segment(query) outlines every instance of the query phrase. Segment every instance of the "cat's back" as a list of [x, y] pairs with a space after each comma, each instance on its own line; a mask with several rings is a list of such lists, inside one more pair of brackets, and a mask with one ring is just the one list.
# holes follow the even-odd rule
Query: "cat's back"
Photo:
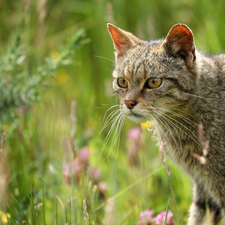
[[[204, 98], [214, 100], [214, 102], [219, 102], [223, 100], [225, 100], [225, 53], [221, 54], [209, 56], [206, 56], [200, 53], [198, 56], [197, 62], [198, 68], [197, 76], [198, 76], [197, 80], [196, 91], [198, 94]], [[220, 105], [223, 107], [223, 105], [225, 109], [225, 104], [224, 104]]]
[[198, 61], [201, 66], [198, 71], [198, 77], [196, 87], [196, 96], [198, 96], [197, 105], [196, 103], [197, 108], [196, 112], [200, 117], [200, 121], [203, 125], [206, 139], [210, 141], [211, 154], [215, 156], [212, 157], [216, 160], [219, 160], [225, 157], [225, 54], [221, 54], [210, 56], [206, 56], [202, 54], [200, 56], [200, 60]]

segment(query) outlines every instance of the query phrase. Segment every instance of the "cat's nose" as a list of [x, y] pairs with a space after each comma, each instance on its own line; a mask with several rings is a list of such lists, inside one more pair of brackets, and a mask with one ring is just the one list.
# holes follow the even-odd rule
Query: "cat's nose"
[[124, 100], [124, 102], [126, 105], [128, 109], [132, 109], [137, 103], [136, 101], [132, 100]]

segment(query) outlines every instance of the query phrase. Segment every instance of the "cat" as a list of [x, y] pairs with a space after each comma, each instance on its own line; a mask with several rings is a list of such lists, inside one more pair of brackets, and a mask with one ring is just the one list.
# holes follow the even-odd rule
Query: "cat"
[[[138, 38], [132, 34], [117, 27], [111, 24], [107, 24], [115, 49], [115, 67], [113, 73], [113, 88], [119, 97], [120, 101], [120, 110], [123, 115], [139, 123], [150, 119], [154, 122], [159, 139], [161, 143], [168, 143], [164, 147], [163, 152], [174, 160], [191, 178], [193, 182], [193, 202], [190, 209], [190, 215], [188, 221], [188, 225], [218, 224], [225, 214], [225, 54], [207, 56], [196, 49], [193, 34], [189, 27], [183, 24], [177, 24], [172, 27], [168, 33], [165, 39], [149, 41], [145, 41]], [[198, 127], [201, 123], [204, 129], [204, 139], [209, 141], [209, 150], [205, 164], [201, 164], [195, 155], [202, 155], [203, 146], [199, 140], [199, 136]], [[209, 210], [209, 215], [205, 213], [208, 206]]]

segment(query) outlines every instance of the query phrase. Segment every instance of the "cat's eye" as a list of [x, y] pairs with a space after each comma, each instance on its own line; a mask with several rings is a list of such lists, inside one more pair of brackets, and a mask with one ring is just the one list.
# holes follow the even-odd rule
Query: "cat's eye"
[[152, 88], [150, 89], [158, 88], [162, 83], [162, 79], [160, 78], [151, 78], [149, 79], [148, 79], [145, 86], [147, 87], [145, 88]]
[[122, 88], [127, 88], [128, 87], [128, 83], [125, 79], [121, 78], [118, 78], [117, 81], [118, 86]]

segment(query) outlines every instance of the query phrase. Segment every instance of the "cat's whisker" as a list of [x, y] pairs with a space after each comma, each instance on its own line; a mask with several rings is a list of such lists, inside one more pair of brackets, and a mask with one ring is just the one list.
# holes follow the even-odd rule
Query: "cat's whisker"
[[212, 98], [207, 98], [200, 96], [188, 93], [180, 92], [183, 94], [189, 95], [195, 97], [205, 99], [212, 100]]
[[[179, 109], [176, 107], [170, 106], [170, 108], [172, 108], [177, 111], [182, 113], [185, 114], [190, 115], [188, 116], [192, 117], [192, 114], [186, 112], [186, 111]], [[192, 120], [193, 123], [197, 124], [199, 123], [197, 123], [193, 121]], [[183, 114], [183, 116], [184, 116], [184, 115]]]
[[[95, 109], [101, 109], [106, 106], [108, 107], [109, 106], [119, 106], [119, 104], [113, 104], [115, 103], [111, 104], [101, 104], [101, 106], [96, 106]], [[105, 113], [106, 115], [107, 111], [109, 111], [111, 109], [107, 109], [107, 110]]]
[[[161, 136], [163, 132], [164, 138], [165, 139], [167, 139], [167, 143], [171, 144], [170, 145], [170, 154], [172, 158], [174, 158], [175, 152], [174, 152], [172, 146], [170, 141], [169, 143], [169, 138], [167, 136], [165, 132], [159, 123], [157, 121], [158, 127], [156, 128], [159, 128], [161, 132]], [[164, 126], [166, 125], [162, 122], [162, 118], [160, 118], [155, 114], [154, 116], [157, 118], [156, 121], [158, 120], [167, 130], [168, 128], [168, 126]], [[176, 145], [177, 145], [177, 149], [179, 150], [179, 148], [177, 144], [177, 142], [173, 135], [172, 131], [170, 130], [172, 138], [173, 138]], [[165, 120], [163, 121], [168, 125]], [[173, 151], [174, 153], [172, 154]]]
[[103, 127], [100, 132], [98, 136], [99, 136], [104, 129], [108, 126], [108, 123], [109, 125], [112, 121], [110, 123], [110, 121], [116, 113], [120, 111], [121, 110], [117, 109], [113, 110], [113, 111], [109, 113], [109, 116], [108, 114], [106, 118], [106, 112], [103, 118], [103, 123], [104, 123]]
[[103, 130], [110, 125], [113, 121], [112, 117], [113, 118], [120, 110], [118, 109], [113, 111], [107, 116], [107, 117], [102, 129], [101, 130], [98, 135], [98, 137], [99, 137]]
[[[100, 104], [103, 106], [111, 106], [109, 105], [114, 106], [119, 106], [119, 104], [117, 102], [116, 104], [114, 103], [110, 104]], [[100, 106], [99, 108], [101, 108]], [[97, 108], [97, 107], [96, 106], [96, 108]]]
[[95, 57], [105, 59], [110, 61], [114, 63], [114, 60], [110, 59], [106, 57], [101, 56], [93, 55]]
[[[157, 112], [160, 116], [164, 116], [163, 115], [169, 118], [167, 119], [171, 119], [170, 120], [170, 122], [180, 130], [187, 135], [197, 144], [202, 147], [202, 146], [199, 141], [197, 136], [188, 128], [184, 125], [175, 119], [171, 117], [166, 114], [161, 113], [163, 112], [155, 111], [156, 114]], [[189, 131], [194, 137], [191, 136], [180, 127], [175, 123], [171, 121], [172, 120], [176, 122], [182, 126], [183, 127], [187, 129], [187, 131]]]
[[[157, 119], [154, 118], [153, 120], [155, 125], [156, 125], [158, 131], [161, 138], [161, 141], [164, 140], [163, 142], [167, 142], [167, 146], [168, 146], [164, 151], [165, 153], [170, 155], [172, 159], [173, 158], [174, 160], [174, 154], [172, 154], [173, 150], [171, 143], [170, 144], [169, 139], [165, 133], [163, 129], [158, 122]], [[154, 116], [156, 116], [155, 114]]]
[[161, 135], [162, 139], [164, 136], [164, 141], [163, 141], [164, 143], [166, 139], [168, 143], [170, 146], [171, 151], [172, 149], [170, 143], [171, 142], [168, 142], [168, 139], [166, 135], [165, 136], [165, 132], [163, 135], [162, 130], [164, 132], [161, 127], [157, 121], [158, 120], [153, 117], [157, 115], [150, 114], [152, 115], [148, 115], [148, 118], [144, 117], [146, 118], [146, 121], [153, 121], [154, 124], [157, 129], [158, 129], [159, 133], [161, 133], [160, 137]]
[[168, 112], [174, 115], [175, 115], [186, 122], [190, 125], [198, 132], [198, 129], [192, 124], [190, 123], [192, 122], [197, 125], [198, 125], [198, 124], [187, 118], [180, 114], [165, 108], [161, 108], [155, 107], [155, 109], [159, 109], [159, 110]]
[[114, 119], [111, 127], [106, 137], [103, 142], [103, 146], [99, 155], [97, 159], [98, 160], [102, 154], [104, 149], [105, 149], [106, 146], [108, 142], [114, 128], [114, 127], [118, 120], [121, 115], [121, 113], [118, 114], [120, 115], [117, 115]]
[[[161, 118], [165, 123], [166, 124], [162, 123], [167, 130], [169, 130], [172, 137], [176, 145], [176, 147], [180, 153], [181, 157], [182, 155], [182, 148], [180, 136], [177, 130], [177, 129], [174, 128], [173, 124], [171, 124], [171, 123], [168, 119], [163, 116], [161, 116]], [[173, 132], [170, 127], [167, 123], [169, 123], [171, 126], [176, 132], [179, 139], [179, 143], [180, 147], [178, 146], [177, 141], [173, 134]], [[158, 112], [153, 111], [156, 113]], [[158, 115], [157, 118], [159, 119]]]
[[115, 109], [117, 110], [114, 110], [109, 114], [104, 122], [106, 126], [107, 124], [107, 127], [109, 122], [110, 124], [110, 121], [114, 116], [116, 113], [120, 111], [120, 109]]
[[[177, 120], [170, 116], [166, 114], [161, 112], [163, 114], [167, 117], [180, 124], [181, 125], [189, 131], [196, 139], [198, 143], [200, 143], [197, 135], [192, 132], [188, 127], [181, 123]], [[198, 133], [198, 129], [195, 128], [195, 129]], [[173, 122], [171, 120], [169, 121]]]
[[[155, 108], [154, 112], [157, 113], [161, 118], [161, 116], [168, 120], [169, 121], [174, 125], [174, 124], [177, 125], [175, 123], [170, 120], [172, 120], [178, 123], [188, 130], [192, 133], [184, 124], [182, 124], [176, 119], [163, 112], [160, 110], [158, 109], [160, 108]], [[192, 134], [195, 136], [197, 135]], [[180, 126], [179, 128], [181, 129]]]
[[118, 113], [120, 114], [116, 116], [116, 119], [115, 117], [112, 125], [103, 143], [104, 143], [104, 148], [107, 142], [108, 142], [109, 138], [110, 137], [112, 132], [114, 128], [114, 127], [118, 121], [121, 115], [121, 113]]
[[122, 122], [121, 122], [118, 134], [118, 141], [116, 153], [115, 159], [113, 165], [114, 168], [115, 164], [118, 154], [120, 142], [120, 140], [121, 134], [120, 136], [121, 132], [121, 131], [124, 125], [125, 121], [125, 118], [122, 114]]
[[114, 104], [109, 108], [108, 108], [106, 112], [105, 113], [105, 114], [111, 109], [115, 107], [119, 107], [119, 104]]
[[104, 122], [105, 120], [105, 118], [109, 110], [110, 111], [112, 108], [119, 107], [119, 105], [114, 105], [110, 107], [105, 113], [103, 119]]
[[105, 158], [104, 160], [108, 158], [109, 158], [109, 156], [113, 148], [116, 143], [117, 139], [116, 137], [119, 135], [118, 132], [119, 127], [122, 119], [123, 119], [123, 116], [121, 112], [119, 116], [120, 118], [118, 120], [116, 129], [113, 136], [112, 140], [112, 144], [111, 144], [109, 153], [108, 154]]

